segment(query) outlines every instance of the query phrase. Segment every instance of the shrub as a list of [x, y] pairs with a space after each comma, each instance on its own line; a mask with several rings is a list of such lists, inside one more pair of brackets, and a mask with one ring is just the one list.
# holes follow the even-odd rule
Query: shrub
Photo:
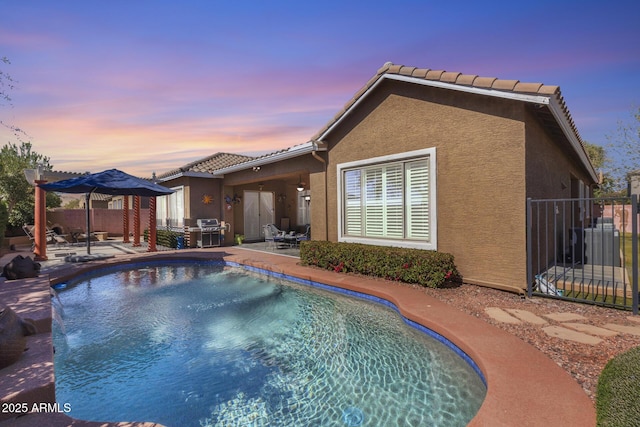
[[617, 356], [608, 362], [600, 375], [597, 386], [596, 395], [597, 425], [611, 427], [618, 426], [622, 427], [638, 425], [640, 418], [640, 347], [636, 347]]
[[308, 241], [301, 244], [300, 257], [302, 265], [310, 265], [339, 272], [350, 272], [377, 277], [435, 288], [443, 286], [446, 282], [457, 281], [461, 279], [454, 263], [454, 257], [450, 254], [433, 251], [403, 248], [376, 246], [352, 243], [340, 243], [321, 241]]
[[[156, 230], [156, 241], [157, 245], [175, 249], [177, 248], [177, 239], [179, 236], [183, 236], [183, 233], [176, 232], [167, 230]], [[149, 233], [148, 229], [144, 229], [144, 240], [148, 242], [149, 240]]]
[[8, 211], [6, 206], [4, 202], [0, 200], [0, 247], [2, 247], [4, 243], [4, 240], [6, 228], [8, 221]]

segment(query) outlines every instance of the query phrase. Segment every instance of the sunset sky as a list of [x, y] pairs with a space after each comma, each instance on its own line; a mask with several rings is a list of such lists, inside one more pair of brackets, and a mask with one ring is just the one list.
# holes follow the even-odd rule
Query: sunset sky
[[[47, 156], [56, 171], [93, 172], [114, 168], [146, 178], [218, 152], [251, 154], [276, 150], [308, 141], [368, 81], [385, 62], [560, 86], [583, 140], [602, 145], [640, 104], [640, 3], [636, 0], [597, 2], [588, 0], [518, 1], [463, 1], [399, 0], [388, 2], [358, 1], [172, 1], [0, 0], [0, 58], [6, 57], [11, 64], [0, 63], [0, 70], [15, 79], [14, 89], [1, 88], [11, 96], [11, 103], [0, 102], [0, 121], [23, 129], [36, 152]], [[0, 145], [19, 142], [7, 128], [0, 126]]]

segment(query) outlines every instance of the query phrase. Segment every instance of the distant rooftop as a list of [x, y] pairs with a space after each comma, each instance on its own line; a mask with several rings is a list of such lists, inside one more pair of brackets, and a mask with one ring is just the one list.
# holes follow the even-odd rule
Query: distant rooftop
[[180, 176], [204, 176], [209, 175], [218, 170], [227, 167], [253, 159], [253, 157], [238, 154], [228, 153], [219, 153], [200, 159], [183, 166], [161, 174], [157, 175], [157, 179], [162, 180], [168, 180]]

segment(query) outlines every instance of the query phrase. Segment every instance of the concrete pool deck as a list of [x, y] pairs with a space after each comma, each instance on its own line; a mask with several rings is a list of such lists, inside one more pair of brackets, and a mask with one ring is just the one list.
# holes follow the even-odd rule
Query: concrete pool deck
[[[201, 259], [221, 259], [271, 272], [372, 295], [390, 301], [407, 318], [443, 335], [473, 359], [483, 373], [488, 385], [486, 399], [469, 426], [594, 426], [596, 422], [595, 410], [592, 402], [576, 381], [558, 365], [535, 348], [511, 334], [431, 297], [415, 288], [386, 281], [300, 266], [298, 258], [271, 253], [247, 250], [239, 246], [136, 254], [120, 253], [102, 260], [79, 263], [66, 263], [56, 259], [43, 263], [43, 270], [39, 278], [0, 283], [0, 299], [24, 317], [34, 318], [42, 325], [49, 325], [49, 330], [30, 338], [29, 349], [19, 362], [0, 371], [0, 399], [4, 402], [55, 402], [53, 368], [53, 352], [50, 329], [52, 315], [49, 285], [61, 282], [86, 271], [117, 264], [174, 258]], [[152, 423], [99, 423], [74, 420], [63, 413], [37, 413], [19, 417], [0, 414], [0, 427], [33, 425], [105, 427], [123, 426], [160, 426]]]

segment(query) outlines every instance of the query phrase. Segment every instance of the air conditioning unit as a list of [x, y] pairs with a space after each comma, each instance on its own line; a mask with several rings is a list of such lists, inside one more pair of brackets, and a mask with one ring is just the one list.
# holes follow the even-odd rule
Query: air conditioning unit
[[599, 224], [595, 228], [584, 228], [584, 263], [586, 264], [611, 266], [616, 267], [620, 267], [620, 236], [619, 231], [604, 224]]

